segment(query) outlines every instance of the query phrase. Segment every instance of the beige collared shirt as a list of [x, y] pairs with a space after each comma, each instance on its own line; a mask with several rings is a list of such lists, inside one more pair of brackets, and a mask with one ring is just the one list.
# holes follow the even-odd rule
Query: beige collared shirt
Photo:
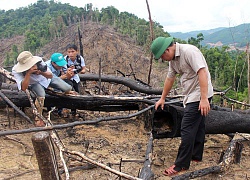
[[208, 98], [212, 97], [213, 95], [213, 87], [211, 82], [211, 78], [206, 61], [203, 55], [200, 50], [196, 47], [192, 45], [188, 44], [182, 44], [176, 43], [175, 58], [169, 62], [169, 69], [167, 77], [171, 78], [175, 77], [176, 74], [180, 74], [180, 81], [183, 88], [183, 95], [186, 95], [185, 96], [183, 101], [184, 107], [187, 103], [200, 101], [201, 96], [200, 92], [200, 88], [198, 76], [198, 71], [202, 68], [206, 68], [207, 72], [208, 82]]

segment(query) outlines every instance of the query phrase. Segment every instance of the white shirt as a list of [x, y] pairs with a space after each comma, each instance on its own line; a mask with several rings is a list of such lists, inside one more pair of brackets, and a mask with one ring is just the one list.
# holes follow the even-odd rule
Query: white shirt
[[[45, 88], [47, 88], [49, 85], [51, 81], [51, 79], [48, 79], [42, 75], [32, 74], [30, 76], [30, 81], [29, 85], [38, 83], [42, 85]], [[12, 68], [12, 73], [14, 76], [16, 80], [17, 84], [19, 90], [21, 90], [21, 84], [24, 79], [25, 76], [23, 72], [17, 73], [14, 69], [16, 65]], [[47, 71], [51, 72], [51, 71], [47, 66]]]

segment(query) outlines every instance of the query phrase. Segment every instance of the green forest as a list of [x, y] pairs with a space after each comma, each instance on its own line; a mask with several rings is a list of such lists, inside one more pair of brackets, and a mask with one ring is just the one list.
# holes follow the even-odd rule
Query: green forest
[[[59, 2], [43, 0], [38, 0], [36, 3], [32, 4], [27, 7], [23, 7], [15, 10], [0, 10], [0, 38], [10, 38], [19, 35], [25, 35], [25, 42], [23, 46], [23, 49], [33, 52], [42, 47], [55, 38], [64, 36], [65, 29], [72, 24], [81, 22], [82, 21], [90, 21], [105, 25], [109, 25], [113, 27], [119, 32], [132, 38], [136, 41], [137, 45], [144, 47], [149, 54], [148, 48], [152, 40], [150, 30], [150, 22], [144, 19], [140, 19], [136, 15], [126, 12], [119, 12], [119, 10], [112, 6], [100, 9], [95, 8], [91, 3], [86, 5], [82, 8], [75, 7], [68, 4], [63, 4]], [[197, 46], [203, 53], [207, 61], [210, 71], [214, 87], [220, 90], [224, 90], [231, 87], [230, 91], [227, 94], [228, 97], [241, 101], [248, 102], [248, 80], [247, 76], [248, 72], [247, 54], [243, 51], [229, 51], [229, 47], [225, 46], [221, 48], [210, 48], [205, 46], [201, 46], [201, 43], [204, 39], [203, 34], [199, 33], [196, 37], [191, 37], [186, 41], [175, 38], [175, 41], [182, 43], [188, 43]], [[4, 63], [5, 66], [9, 66], [13, 65], [13, 61], [22, 50], [13, 45], [11, 52], [7, 54]], [[153, 22], [153, 27], [154, 37], [163, 36], [167, 37], [171, 35], [163, 30], [163, 26], [157, 22]]]

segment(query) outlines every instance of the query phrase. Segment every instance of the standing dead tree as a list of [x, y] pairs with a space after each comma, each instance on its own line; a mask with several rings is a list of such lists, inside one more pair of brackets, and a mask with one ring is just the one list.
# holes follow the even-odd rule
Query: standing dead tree
[[[151, 40], [150, 42], [154, 40], [154, 35], [153, 26], [153, 22], [151, 16], [150, 8], [149, 5], [148, 0], [146, 0], [147, 7], [149, 16], [150, 28], [150, 40]], [[148, 77], [148, 84], [150, 84], [150, 80], [152, 68], [153, 55], [151, 52], [150, 61], [150, 65]]]

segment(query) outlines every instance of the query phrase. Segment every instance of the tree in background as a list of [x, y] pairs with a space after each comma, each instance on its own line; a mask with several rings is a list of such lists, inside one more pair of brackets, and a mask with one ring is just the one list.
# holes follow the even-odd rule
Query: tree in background
[[4, 66], [14, 66], [12, 65], [16, 64], [16, 60], [18, 56], [19, 52], [18, 54], [18, 49], [16, 45], [13, 45], [11, 49], [11, 52], [7, 53], [6, 56], [6, 60], [4, 62]]
[[37, 36], [37, 33], [33, 31], [30, 31], [26, 33], [25, 36], [24, 49], [28, 50], [33, 53], [35, 54], [37, 48], [38, 49], [40, 46], [40, 38], [41, 37]]

